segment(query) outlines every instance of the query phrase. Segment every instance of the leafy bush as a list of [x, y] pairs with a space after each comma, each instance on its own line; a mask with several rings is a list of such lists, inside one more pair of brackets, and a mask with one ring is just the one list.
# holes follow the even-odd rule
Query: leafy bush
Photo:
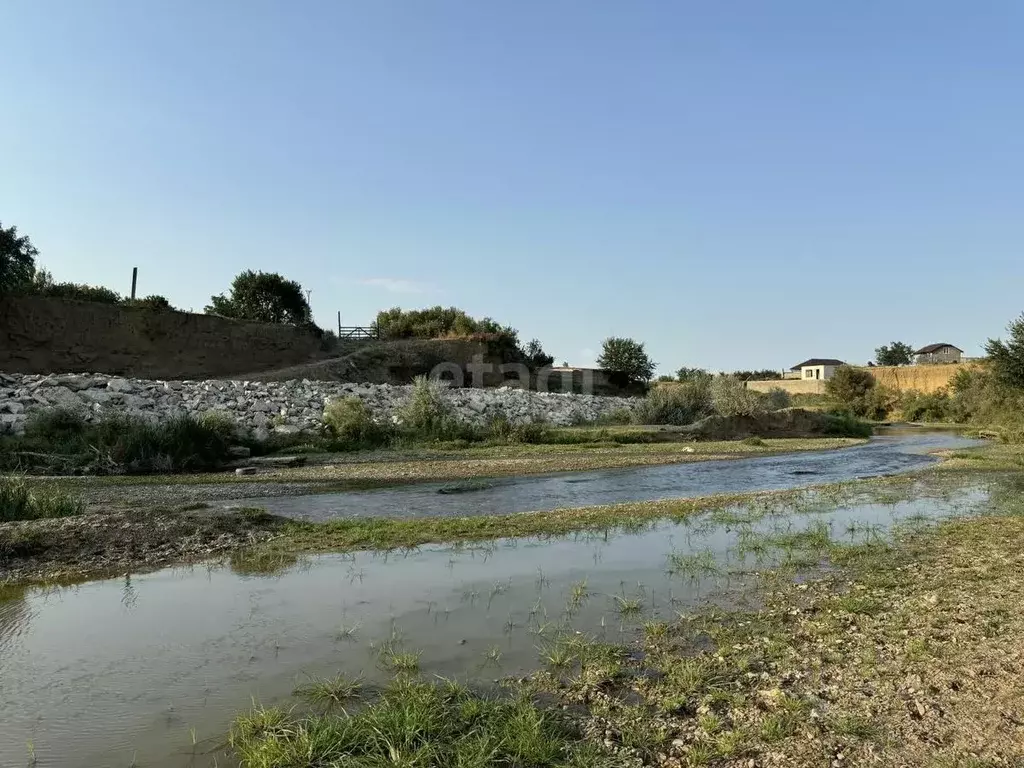
[[839, 437], [856, 437], [863, 438], [870, 437], [873, 431], [871, 425], [849, 414], [827, 414], [824, 430], [824, 434]]
[[635, 412], [633, 409], [622, 407], [624, 408], [617, 408], [598, 417], [595, 423], [599, 425], [625, 425], [635, 422]]
[[155, 311], [168, 311], [174, 309], [167, 298], [159, 295], [151, 295], [140, 299], [127, 299], [123, 301], [126, 306]]
[[380, 338], [385, 339], [418, 338], [425, 339], [470, 337], [477, 334], [509, 332], [515, 332], [510, 328], [501, 326], [490, 318], [476, 319], [467, 314], [464, 310], [454, 307], [446, 308], [439, 306], [417, 310], [406, 310], [396, 307], [378, 313], [375, 323]]
[[73, 516], [80, 514], [85, 510], [81, 500], [67, 493], [54, 489], [33, 489], [21, 478], [0, 475], [0, 522]]
[[102, 473], [138, 473], [195, 471], [214, 469], [227, 460], [234, 427], [203, 418], [180, 416], [161, 423], [154, 423], [133, 417], [113, 416], [89, 424], [81, 414], [61, 409], [34, 413], [27, 422], [25, 434], [19, 437], [7, 437], [0, 441], [0, 470], [40, 469], [55, 473], [93, 472]]
[[12, 226], [5, 229], [0, 222], [0, 293], [22, 290], [30, 285], [36, 270], [35, 261], [38, 251], [32, 244], [28, 236], [19, 236], [16, 227]]
[[407, 399], [397, 410], [396, 414], [400, 428], [404, 436], [416, 440], [445, 440], [458, 439], [464, 435], [465, 430], [456, 419], [452, 405], [444, 397], [442, 385], [422, 376], [415, 378], [412, 391]]
[[787, 408], [792, 407], [792, 397], [789, 392], [778, 387], [774, 387], [768, 391], [765, 395], [766, 408], [771, 411], [781, 410]]
[[876, 384], [874, 377], [868, 372], [846, 365], [842, 365], [837, 368], [832, 378], [826, 381], [826, 391], [840, 402], [846, 404], [852, 404], [865, 396]]
[[537, 422], [514, 423], [504, 414], [498, 414], [489, 421], [486, 433], [486, 439], [500, 444], [535, 444], [545, 442], [546, 429], [545, 425]]
[[[45, 278], [36, 280], [30, 290], [32, 294], [48, 297], [117, 305], [124, 301], [121, 295], [109, 288], [69, 282], [58, 283], [48, 282]], [[40, 274], [49, 275], [44, 272]]]
[[900, 405], [901, 414], [902, 418], [908, 421], [949, 421], [952, 416], [952, 403], [948, 393], [944, 389], [933, 393], [909, 392], [903, 394]]
[[898, 406], [899, 398], [895, 392], [886, 388], [876, 386], [875, 378], [867, 371], [844, 365], [838, 367], [833, 377], [826, 382], [826, 390], [840, 405], [842, 410], [857, 416], [873, 419], [883, 419]]
[[710, 383], [712, 376], [707, 370], [699, 368], [687, 367], [682, 367], [676, 371], [675, 379], [680, 383], [704, 381], [702, 382]]
[[732, 376], [718, 376], [713, 379], [710, 386], [711, 399], [715, 411], [722, 416], [753, 416], [761, 414], [768, 410], [767, 398], [745, 387], [742, 381]]
[[361, 398], [354, 396], [328, 401], [324, 411], [323, 420], [335, 441], [336, 448], [350, 450], [376, 447], [386, 443], [388, 438], [387, 430], [373, 419], [371, 411]]
[[755, 370], [741, 370], [735, 371], [729, 375], [741, 381], [761, 381], [778, 380], [783, 377], [779, 371], [772, 369], [759, 369]]
[[300, 284], [285, 278], [277, 273], [247, 270], [234, 277], [229, 295], [222, 294], [211, 297], [211, 304], [205, 308], [206, 313], [227, 317], [276, 324], [309, 325], [312, 313], [306, 296]]
[[986, 345], [986, 353], [991, 361], [993, 374], [999, 383], [1011, 389], [1024, 390], [1024, 314], [1014, 321], [1007, 328], [1009, 335], [1006, 343], [999, 339], [990, 339]]
[[637, 424], [654, 425], [688, 425], [712, 413], [710, 386], [707, 380], [697, 380], [686, 383], [653, 387], [632, 412], [632, 421]]

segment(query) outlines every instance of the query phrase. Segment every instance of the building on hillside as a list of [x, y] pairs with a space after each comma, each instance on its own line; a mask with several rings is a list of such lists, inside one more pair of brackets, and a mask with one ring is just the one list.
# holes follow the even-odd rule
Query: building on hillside
[[801, 379], [812, 380], [826, 380], [832, 378], [836, 370], [839, 366], [844, 365], [843, 361], [836, 359], [812, 358], [794, 366], [789, 370], [794, 371], [799, 371]]
[[949, 343], [935, 343], [922, 347], [915, 352], [915, 364], [936, 364], [957, 363], [961, 362], [963, 355], [963, 350]]

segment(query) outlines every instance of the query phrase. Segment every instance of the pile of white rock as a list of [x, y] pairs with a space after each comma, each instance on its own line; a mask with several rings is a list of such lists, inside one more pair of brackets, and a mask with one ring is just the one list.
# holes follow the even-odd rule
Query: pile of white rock
[[[40, 409], [61, 408], [79, 412], [91, 419], [117, 414], [160, 420], [182, 414], [201, 415], [221, 411], [260, 440], [273, 432], [290, 433], [317, 430], [321, 425], [325, 403], [331, 399], [357, 396], [365, 402], [376, 420], [391, 421], [412, 390], [412, 385], [358, 384], [300, 380], [277, 382], [229, 381], [161, 381], [130, 379], [99, 374], [0, 375], [0, 432], [22, 433], [29, 414]], [[453, 405], [456, 416], [467, 423], [484, 424], [501, 413], [513, 423], [545, 422], [556, 425], [583, 423], [635, 405], [636, 400], [580, 394], [542, 393], [510, 388], [484, 389], [443, 387], [443, 396]]]

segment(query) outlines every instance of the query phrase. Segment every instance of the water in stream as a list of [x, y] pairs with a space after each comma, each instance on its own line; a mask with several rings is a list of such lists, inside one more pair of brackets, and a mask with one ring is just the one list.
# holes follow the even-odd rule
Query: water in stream
[[[895, 523], [969, 513], [985, 500], [987, 489], [976, 484], [906, 502], [781, 511], [744, 523], [698, 517], [682, 523], [659, 522], [639, 531], [495, 542], [485, 547], [426, 547], [403, 554], [364, 553], [310, 557], [276, 575], [245, 575], [220, 565], [175, 569], [51, 590], [31, 588], [0, 603], [0, 766], [26, 764], [30, 742], [40, 766], [153, 766], [160, 767], [228, 765], [222, 747], [232, 716], [256, 701], [286, 704], [294, 687], [314, 675], [363, 674], [370, 683], [388, 678], [373, 647], [390, 638], [401, 638], [402, 648], [419, 653], [422, 672], [484, 682], [538, 667], [538, 649], [560, 628], [628, 642], [643, 621], [666, 618], [706, 602], [743, 604], [745, 571], [770, 564], [739, 554], [742, 538], [752, 532], [775, 533], [825, 525], [836, 539], [881, 536]], [[717, 569], [686, 575], [669, 569], [672, 554], [713, 559]], [[622, 606], [635, 601], [640, 609], [624, 616]], [[817, 467], [820, 457], [799, 455], [805, 463]], [[691, 466], [716, 472], [714, 463]]]
[[921, 467], [935, 461], [928, 452], [979, 445], [978, 441], [966, 439], [952, 432], [905, 428], [888, 430], [866, 444], [839, 450], [800, 452], [752, 458], [674, 464], [540, 476], [503, 478], [472, 484], [474, 491], [456, 494], [440, 493], [452, 484], [432, 483], [365, 491], [245, 500], [237, 504], [263, 507], [273, 513], [317, 521], [353, 517], [417, 517], [489, 515], [628, 502], [781, 489], [893, 474]]

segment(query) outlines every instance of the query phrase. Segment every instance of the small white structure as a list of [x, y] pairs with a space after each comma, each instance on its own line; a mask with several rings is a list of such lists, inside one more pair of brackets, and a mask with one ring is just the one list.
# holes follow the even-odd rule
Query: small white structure
[[924, 364], [934, 364], [957, 363], [961, 362], [963, 351], [951, 344], [947, 343], [935, 343], [923, 347], [915, 352], [915, 363], [919, 365]]
[[799, 371], [800, 378], [804, 380], [826, 380], [832, 378], [836, 370], [839, 366], [844, 365], [843, 361], [837, 359], [813, 358], [805, 361], [792, 367], [790, 371]]

